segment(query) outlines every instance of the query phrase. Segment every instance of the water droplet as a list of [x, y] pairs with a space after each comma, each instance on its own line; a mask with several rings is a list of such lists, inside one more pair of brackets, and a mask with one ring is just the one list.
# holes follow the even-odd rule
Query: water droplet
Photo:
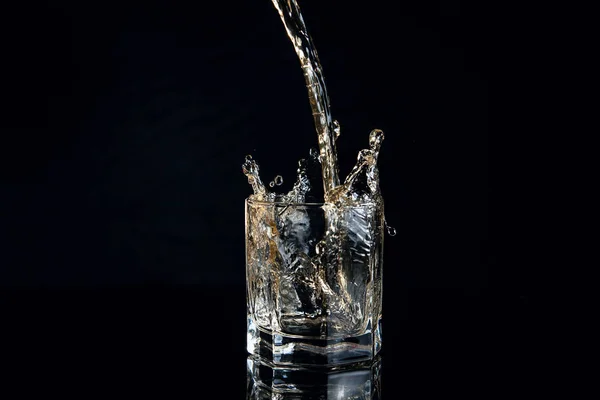
[[269, 185], [272, 189], [275, 185], [275, 182], [273, 181], [272, 180], [269, 184]]
[[333, 121], [334, 126], [334, 130], [335, 138], [336, 139], [340, 136], [341, 132], [341, 128], [339, 122], [336, 120]]
[[397, 232], [395, 228], [391, 226], [388, 225], [387, 220], [384, 219], [384, 224], [386, 229], [389, 236], [396, 236]]
[[373, 129], [375, 130], [372, 130], [369, 136], [369, 144], [371, 149], [379, 148], [381, 144], [381, 143], [384, 139], [384, 134], [382, 130], [378, 129]]
[[274, 184], [278, 186], [282, 185], [283, 183], [283, 177], [281, 175], [277, 175], [274, 179]]
[[319, 152], [316, 148], [311, 148], [309, 152], [311, 160], [314, 162], [321, 162], [321, 160]]

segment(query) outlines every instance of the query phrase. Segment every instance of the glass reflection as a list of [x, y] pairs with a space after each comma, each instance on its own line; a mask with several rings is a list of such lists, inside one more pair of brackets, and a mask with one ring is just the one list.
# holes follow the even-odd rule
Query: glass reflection
[[247, 400], [381, 400], [381, 356], [376, 357], [373, 361], [354, 364], [342, 367], [310, 367], [288, 366], [275, 366], [267, 361], [250, 356], [247, 360]]

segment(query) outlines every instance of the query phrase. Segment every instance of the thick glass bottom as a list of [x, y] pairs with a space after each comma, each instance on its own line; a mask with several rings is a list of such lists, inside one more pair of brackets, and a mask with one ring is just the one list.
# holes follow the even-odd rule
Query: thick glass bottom
[[342, 366], [332, 367], [315, 366], [311, 367], [285, 366], [279, 366], [251, 356], [247, 359], [247, 369], [248, 379], [247, 400], [286, 399], [354, 399], [379, 400], [381, 391], [381, 357], [377, 357], [371, 361], [348, 364]]
[[248, 316], [247, 349], [250, 354], [279, 365], [308, 365], [333, 366], [372, 360], [379, 352], [381, 348], [381, 319], [369, 327], [363, 335], [338, 338], [328, 338], [304, 337], [296, 335], [288, 335], [263, 329], [256, 324], [250, 316]]

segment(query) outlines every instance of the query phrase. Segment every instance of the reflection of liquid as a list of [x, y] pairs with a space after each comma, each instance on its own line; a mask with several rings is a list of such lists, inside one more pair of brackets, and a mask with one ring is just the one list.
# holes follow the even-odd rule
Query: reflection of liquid
[[246, 400], [366, 400], [381, 400], [381, 356], [377, 356], [373, 361], [349, 365], [342, 368], [309, 367], [289, 366], [274, 366], [268, 362], [251, 357], [247, 359], [248, 388]]

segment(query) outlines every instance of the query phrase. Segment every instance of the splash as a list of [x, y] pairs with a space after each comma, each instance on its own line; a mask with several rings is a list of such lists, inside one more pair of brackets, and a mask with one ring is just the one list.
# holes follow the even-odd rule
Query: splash
[[[315, 200], [340, 205], [346, 205], [375, 202], [382, 203], [379, 187], [379, 176], [377, 161], [384, 136], [382, 130], [374, 129], [369, 136], [369, 147], [359, 152], [356, 164], [341, 186], [340, 182], [335, 141], [339, 138], [341, 131], [340, 123], [332, 118], [329, 98], [325, 84], [322, 67], [315, 47], [307, 29], [296, 0], [271, 0], [278, 12], [300, 62], [305, 80], [319, 145], [318, 155], [311, 149], [310, 160], [316, 160], [320, 164], [322, 184], [324, 189], [324, 198]], [[244, 162], [244, 172], [253, 188], [253, 199], [265, 201], [288, 201], [303, 202], [311, 187], [310, 180], [307, 176], [306, 160], [300, 160], [296, 185], [289, 194], [281, 196], [271, 193], [262, 182], [258, 174], [259, 169], [254, 160]], [[274, 180], [268, 185], [274, 189], [278, 183]]]
[[[247, 156], [242, 169], [254, 191], [249, 200], [272, 203], [274, 207], [255, 207], [248, 211], [249, 226], [257, 230], [247, 250], [250, 267], [248, 279], [252, 292], [254, 321], [264, 329], [284, 328], [293, 333], [290, 329], [305, 329], [314, 320], [319, 327], [326, 327], [328, 334], [352, 331], [363, 332], [370, 317], [368, 309], [373, 308], [373, 323], [381, 314], [381, 269], [372, 265], [379, 263], [384, 225], [391, 237], [395, 235], [395, 229], [388, 226], [383, 214], [383, 202], [379, 185], [378, 159], [385, 133], [378, 129], [371, 130], [366, 147], [358, 153], [356, 163], [344, 181], [340, 182], [335, 142], [340, 137], [341, 126], [332, 116], [322, 68], [315, 48], [295, 0], [272, 0], [279, 14], [301, 64], [318, 139], [318, 150], [311, 149], [307, 158], [299, 161], [296, 179], [292, 189], [286, 193], [275, 193], [284, 177], [278, 176], [266, 187], [259, 175], [259, 166], [251, 156]], [[323, 234], [317, 240], [309, 238], [311, 229], [307, 212], [296, 205], [308, 202], [321, 203], [326, 223]], [[276, 301], [282, 312], [278, 327], [272, 325], [273, 304], [268, 302]], [[271, 272], [263, 265], [274, 265], [275, 270], [287, 271], [281, 279], [271, 276]], [[321, 184], [324, 190], [322, 199], [310, 195]], [[330, 311], [326, 325], [320, 319], [324, 308]], [[372, 304], [367, 301], [367, 293], [372, 293]], [[277, 299], [272, 299], [270, 293], [276, 293]], [[368, 275], [365, 281], [356, 278]]]

